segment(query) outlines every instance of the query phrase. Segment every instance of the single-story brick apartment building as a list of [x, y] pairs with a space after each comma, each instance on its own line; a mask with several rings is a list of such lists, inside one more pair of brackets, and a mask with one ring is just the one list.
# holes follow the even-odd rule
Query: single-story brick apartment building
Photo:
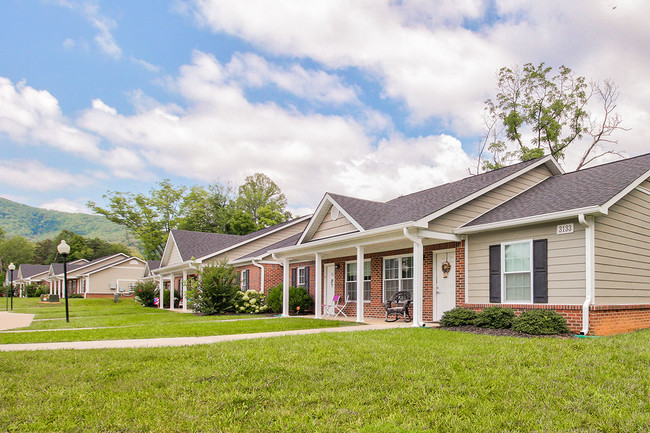
[[[361, 322], [367, 317], [385, 317], [384, 302], [400, 289], [413, 292], [413, 327], [439, 320], [444, 312], [459, 305], [479, 310], [491, 305], [507, 305], [518, 312], [534, 308], [553, 309], [565, 316], [572, 331], [587, 334], [606, 335], [650, 327], [650, 153], [566, 174], [550, 155], [381, 202], [326, 193], [313, 215], [241, 236], [172, 231], [159, 268], [151, 272], [162, 281], [182, 281], [198, 267], [225, 257], [240, 273], [243, 287], [262, 291], [283, 281], [284, 287], [303, 286], [315, 297], [315, 314], [318, 318], [336, 294], [348, 301], [344, 311]], [[283, 315], [290, 314], [286, 301]]]

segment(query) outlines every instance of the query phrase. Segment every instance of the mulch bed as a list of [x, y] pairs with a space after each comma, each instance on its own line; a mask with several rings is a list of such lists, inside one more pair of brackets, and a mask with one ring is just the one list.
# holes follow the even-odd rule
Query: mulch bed
[[534, 335], [511, 330], [512, 329], [495, 329], [466, 325], [467, 326], [449, 327], [439, 327], [439, 329], [450, 331], [463, 332], [476, 334], [496, 336], [504, 336], [524, 338], [548, 338], [571, 339], [577, 338], [572, 334], [537, 335]]

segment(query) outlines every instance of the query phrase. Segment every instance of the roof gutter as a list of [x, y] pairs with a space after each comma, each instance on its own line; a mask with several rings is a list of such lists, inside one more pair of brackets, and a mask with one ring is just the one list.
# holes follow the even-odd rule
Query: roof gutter
[[579, 222], [585, 229], [585, 256], [586, 260], [585, 277], [585, 300], [582, 307], [582, 326], [581, 335], [587, 335], [589, 331], [589, 307], [595, 302], [595, 250], [594, 246], [595, 238], [595, 221], [593, 216], [586, 216], [582, 213], [577, 217]]
[[265, 270], [264, 266], [260, 264], [254, 259], [253, 258], [252, 263], [252, 264], [261, 269], [261, 286], [260, 284], [261, 293], [265, 293]]
[[588, 214], [605, 215], [609, 212], [606, 206], [591, 206], [588, 207], [533, 216], [503, 221], [470, 226], [465, 226], [452, 230], [456, 234], [470, 234], [484, 231], [501, 229], [537, 223], [542, 223], [571, 218], [575, 218], [576, 216]]

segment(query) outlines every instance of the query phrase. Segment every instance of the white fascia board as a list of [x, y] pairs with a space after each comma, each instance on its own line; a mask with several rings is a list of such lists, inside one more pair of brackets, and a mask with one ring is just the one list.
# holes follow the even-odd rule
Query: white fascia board
[[300, 245], [308, 234], [311, 231], [315, 224], [320, 224], [324, 216], [324, 208], [325, 204], [329, 201], [331, 205], [330, 197], [328, 193], [326, 193], [321, 200], [315, 211], [311, 220], [303, 232], [296, 245]]
[[254, 238], [248, 239], [237, 244], [224, 248], [220, 250], [201, 257], [194, 260], [195, 263], [200, 263], [213, 257], [234, 249], [246, 244], [260, 239], [304, 221], [307, 219], [311, 218], [312, 215], [308, 215], [298, 219], [294, 221], [290, 224], [283, 225], [283, 226], [273, 230], [271, 230]]
[[[399, 237], [404, 238], [402, 231], [404, 227], [413, 227], [413, 222], [407, 223], [401, 223], [362, 232], [356, 232], [335, 237], [316, 240], [307, 244], [285, 247], [269, 251], [268, 253], [285, 257], [287, 253], [295, 255], [309, 254], [313, 254], [317, 252], [326, 252], [346, 248], [357, 245], [367, 245], [370, 243], [377, 243], [371, 238], [388, 234], [392, 232], [399, 232]], [[386, 241], [383, 237], [380, 241]]]
[[429, 222], [459, 207], [512, 180], [531, 170], [540, 166], [546, 164], [550, 171], [555, 174], [562, 174], [563, 170], [559, 166], [555, 160], [551, 155], [547, 155], [547, 156], [532, 164], [478, 191], [439, 210], [416, 221], [414, 226], [426, 228]]
[[453, 230], [454, 234], [470, 234], [485, 231], [497, 230], [501, 229], [547, 222], [577, 217], [579, 214], [607, 215], [607, 210], [600, 206], [592, 206], [590, 207], [582, 208], [527, 217], [516, 219], [465, 227], [461, 227]]
[[[173, 236], [173, 232], [171, 231], [170, 230], [166, 243], [165, 247], [161, 256], [160, 264], [162, 265], [165, 261], [167, 259], [168, 261], [172, 249], [175, 245], [177, 250], [179, 248], [178, 247]], [[179, 255], [180, 257], [180, 253], [179, 251]]]
[[417, 230], [417, 236], [422, 238], [433, 239], [460, 242], [462, 239], [458, 236], [454, 234], [449, 233], [445, 233], [427, 230], [419, 229], [421, 230]]
[[647, 179], [650, 177], [650, 170], [649, 170], [639, 177], [611, 199], [601, 206], [607, 210], [613, 205], [626, 195], [636, 188]]
[[152, 271], [152, 274], [159, 276], [162, 274], [166, 274], [186, 270], [193, 270], [195, 269], [192, 265], [196, 262], [192, 261], [186, 261], [177, 264], [165, 267], [161, 267], [157, 269]]
[[92, 274], [106, 270], [118, 265], [123, 264], [132, 260], [136, 260], [139, 261], [146, 266], [146, 262], [143, 260], [136, 257], [129, 257], [117, 262], [111, 263], [102, 267], [98, 268], [86, 273], [82, 274], [84, 277]]
[[313, 215], [314, 216], [302, 234], [296, 245], [301, 245], [307, 237], [314, 234], [316, 229], [322, 222], [326, 214], [325, 207], [327, 203], [337, 207], [337, 208], [350, 223], [361, 232], [365, 231], [349, 214], [345, 209], [332, 198], [329, 193], [326, 193], [320, 203]]

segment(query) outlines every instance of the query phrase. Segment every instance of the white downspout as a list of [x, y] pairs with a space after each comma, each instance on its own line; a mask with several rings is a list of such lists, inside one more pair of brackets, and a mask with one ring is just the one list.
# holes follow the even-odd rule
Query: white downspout
[[589, 306], [593, 304], [595, 300], [595, 283], [594, 279], [595, 271], [595, 261], [594, 244], [595, 240], [594, 231], [594, 221], [593, 217], [587, 217], [583, 214], [579, 214], [578, 219], [579, 223], [585, 228], [585, 252], [586, 266], [585, 270], [586, 274], [585, 280], [586, 288], [586, 293], [585, 300], [582, 307], [582, 326], [581, 335], [587, 335], [589, 331]]
[[261, 280], [260, 291], [261, 293], [265, 293], [265, 269], [263, 265], [259, 264], [256, 260], [252, 260], [252, 264], [257, 267], [261, 269]]
[[405, 237], [413, 242], [413, 256], [414, 278], [413, 303], [413, 327], [419, 327], [423, 326], [423, 255], [423, 247], [422, 238], [411, 235], [406, 227], [402, 230]]

